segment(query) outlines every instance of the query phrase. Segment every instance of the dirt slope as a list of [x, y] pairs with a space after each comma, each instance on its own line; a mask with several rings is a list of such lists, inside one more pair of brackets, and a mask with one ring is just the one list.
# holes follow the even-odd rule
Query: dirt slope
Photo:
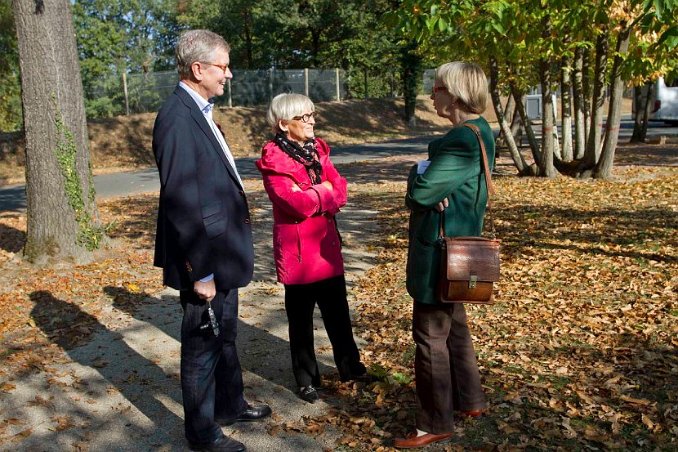
[[[417, 113], [418, 123], [416, 129], [409, 128], [401, 116], [403, 109], [403, 99], [375, 99], [320, 103], [315, 106], [320, 116], [315, 131], [332, 146], [378, 141], [415, 135], [446, 127], [450, 123], [436, 116], [429, 99], [423, 96], [418, 99]], [[144, 113], [132, 115], [88, 121], [91, 157], [95, 174], [154, 165], [151, 147], [152, 128], [156, 113]], [[262, 145], [271, 135], [265, 119], [266, 106], [250, 107], [223, 108], [215, 111], [215, 120], [223, 126], [229, 145], [236, 156], [257, 156]], [[24, 143], [18, 133], [0, 135], [0, 184], [22, 183], [24, 179]]]

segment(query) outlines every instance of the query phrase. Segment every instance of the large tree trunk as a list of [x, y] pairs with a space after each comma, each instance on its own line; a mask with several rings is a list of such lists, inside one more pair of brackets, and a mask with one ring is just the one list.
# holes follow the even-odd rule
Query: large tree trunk
[[579, 177], [589, 177], [598, 161], [600, 156], [600, 146], [602, 130], [603, 110], [605, 95], [605, 79], [607, 63], [608, 49], [608, 34], [605, 31], [598, 36], [596, 44], [596, 56], [594, 76], [594, 84], [592, 98], [590, 129], [584, 158], [580, 167], [580, 172]]
[[514, 163], [520, 174], [524, 174], [527, 164], [517, 148], [513, 135], [511, 132], [510, 125], [506, 120], [501, 102], [500, 95], [498, 88], [498, 80], [499, 72], [497, 60], [493, 57], [490, 57], [490, 92], [494, 108], [501, 130]]
[[594, 170], [593, 174], [593, 178], [607, 179], [611, 178], [615, 152], [618, 141], [619, 130], [621, 119], [621, 108], [624, 84], [621, 72], [623, 62], [628, 49], [630, 39], [631, 27], [621, 29], [618, 36], [616, 50], [612, 70], [612, 87], [606, 124], [606, 131], [603, 149], [599, 160]]
[[583, 89], [583, 60], [584, 54], [582, 49], [579, 46], [575, 51], [573, 75], [573, 100], [575, 116], [574, 124], [575, 128], [574, 151], [573, 159], [577, 160], [583, 158], [585, 150], [586, 137], [585, 114], [585, 108], [586, 102]]
[[566, 57], [562, 59], [561, 78], [561, 122], [562, 144], [561, 156], [563, 161], [568, 162], [573, 160], [572, 137], [572, 115], [571, 96], [570, 96], [572, 85], [571, 80], [572, 62], [571, 58]]
[[89, 257], [89, 251], [101, 243], [101, 230], [96, 223], [96, 207], [90, 167], [87, 131], [80, 70], [69, 0], [12, 0], [17, 31], [21, 66], [22, 96], [26, 144], [27, 237], [24, 254], [30, 261], [45, 262], [50, 256], [57, 259], [72, 258], [81, 261]]

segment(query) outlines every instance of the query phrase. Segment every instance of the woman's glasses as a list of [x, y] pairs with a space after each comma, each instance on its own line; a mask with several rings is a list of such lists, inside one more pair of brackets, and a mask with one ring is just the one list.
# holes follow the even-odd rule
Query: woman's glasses
[[290, 119], [295, 120], [300, 120], [305, 123], [309, 122], [311, 118], [316, 119], [317, 117], [316, 112], [310, 112], [312, 113], [302, 115], [300, 116], [295, 116]]

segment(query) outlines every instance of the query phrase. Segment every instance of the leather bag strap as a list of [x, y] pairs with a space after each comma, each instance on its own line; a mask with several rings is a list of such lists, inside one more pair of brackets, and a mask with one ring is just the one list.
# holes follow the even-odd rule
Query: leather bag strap
[[472, 124], [465, 123], [464, 126], [472, 130], [476, 136], [480, 146], [487, 190], [488, 192], [488, 207], [490, 204], [490, 194], [494, 195], [495, 191], [493, 182], [491, 178], [491, 173], [489, 169], [488, 159], [484, 142], [482, 139], [479, 128], [476, 125]]

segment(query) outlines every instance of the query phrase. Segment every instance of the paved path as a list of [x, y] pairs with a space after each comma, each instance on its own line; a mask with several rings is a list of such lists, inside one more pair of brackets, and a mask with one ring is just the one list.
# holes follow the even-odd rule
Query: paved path
[[[28, 424], [11, 425], [7, 434], [16, 435], [30, 427], [30, 434], [18, 446], [20, 450], [52, 451], [75, 450], [110, 451], [176, 451], [187, 450], [183, 432], [183, 413], [179, 380], [179, 339], [181, 311], [176, 290], [168, 289], [146, 300], [137, 312], [114, 302], [105, 308], [101, 315], [90, 319], [95, 333], [86, 345], [66, 351], [68, 361], [46, 363], [46, 370], [25, 376], [15, 375], [12, 382], [17, 388], [9, 393], [1, 393], [0, 418], [28, 420]], [[257, 199], [257, 209], [253, 210], [256, 265], [253, 283], [241, 291], [238, 342], [247, 399], [271, 404], [274, 417], [262, 422], [238, 424], [223, 429], [225, 433], [245, 443], [249, 451], [272, 452], [322, 451], [335, 449], [340, 433], [329, 427], [317, 435], [310, 435], [296, 426], [304, 427], [303, 418], [327, 413], [334, 403], [332, 394], [325, 394], [324, 399], [311, 405], [298, 398], [289, 360], [289, 348], [282, 286], [276, 283], [272, 259], [270, 205], [262, 188], [251, 195]], [[366, 248], [368, 236], [374, 229], [375, 211], [360, 210], [356, 205], [343, 210], [338, 220], [345, 242], [345, 255], [349, 290], [354, 281], [373, 265], [374, 257]], [[329, 342], [317, 309], [315, 319], [316, 346], [321, 372], [326, 375], [336, 374]], [[53, 431], [58, 418], [68, 423], [62, 431]], [[60, 300], [52, 300], [72, 310], [72, 305]], [[0, 450], [17, 448], [0, 442]], [[123, 290], [119, 288], [99, 288], [105, 291]]]
[[[396, 155], [413, 154], [425, 152], [430, 136], [426, 136], [388, 142], [351, 146], [337, 147], [332, 149], [332, 159], [335, 164], [349, 163]], [[139, 193], [159, 191], [159, 181], [156, 168], [149, 168], [138, 171], [98, 175], [94, 179], [97, 196], [102, 199]], [[0, 187], [0, 211], [25, 211], [26, 205], [25, 188], [23, 184], [11, 186]], [[260, 175], [254, 164], [257, 158], [236, 158], [236, 164], [240, 173], [243, 178], [253, 177], [258, 178]]]

